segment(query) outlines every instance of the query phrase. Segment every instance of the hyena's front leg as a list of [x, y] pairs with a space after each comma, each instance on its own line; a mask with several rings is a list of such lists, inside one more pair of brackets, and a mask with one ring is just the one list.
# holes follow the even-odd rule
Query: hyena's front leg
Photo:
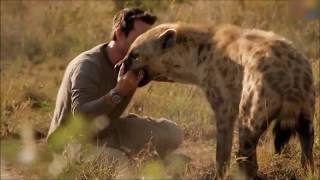
[[228, 105], [226, 104], [215, 110], [216, 117], [217, 137], [216, 159], [216, 172], [217, 172], [216, 176], [221, 180], [224, 176], [226, 171], [229, 166], [231, 154], [232, 146], [233, 134], [234, 124], [237, 114], [237, 110], [233, 109], [231, 104]]
[[234, 123], [236, 118], [238, 114], [238, 109], [236, 103], [228, 102], [221, 94], [217, 92], [213, 94], [208, 92], [208, 98], [209, 102], [213, 108], [215, 113], [215, 118], [217, 130], [217, 136], [216, 159], [216, 179], [223, 179], [226, 171], [229, 165], [230, 161], [232, 146], [233, 135]]

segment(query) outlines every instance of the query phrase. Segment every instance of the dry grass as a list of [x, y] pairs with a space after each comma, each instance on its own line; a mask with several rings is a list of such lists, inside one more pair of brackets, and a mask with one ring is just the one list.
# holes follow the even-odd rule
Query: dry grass
[[[102, 2], [98, 1], [70, 1], [50, 2], [30, 1], [26, 2], [14, 1], [1, 1], [1, 160], [1, 174], [5, 173], [10, 177], [40, 179], [46, 178], [69, 179], [102, 179], [155, 178], [159, 179], [168, 178], [175, 179], [179, 178], [202, 179], [213, 176], [215, 146], [213, 114], [202, 92], [199, 88], [189, 85], [161, 83], [152, 83], [138, 90], [125, 112], [133, 112], [143, 116], [164, 117], [174, 120], [185, 130], [185, 141], [177, 151], [191, 157], [192, 161], [187, 164], [183, 158], [174, 158], [167, 162], [159, 161], [152, 151], [143, 152], [137, 157], [129, 159], [118, 151], [87, 146], [63, 153], [67, 159], [51, 154], [43, 143], [35, 142], [31, 139], [23, 141], [16, 138], [26, 136], [20, 133], [27, 123], [40, 136], [47, 132], [53, 111], [55, 97], [67, 62], [80, 52], [108, 39], [114, 7], [113, 1]], [[292, 139], [282, 155], [274, 155], [271, 132], [267, 132], [259, 144], [258, 151], [259, 167], [260, 172], [269, 179], [318, 179], [320, 166], [320, 85], [319, 22], [296, 17], [290, 8], [290, 3], [283, 1], [254, 1], [246, 2], [246, 6], [242, 9], [237, 1], [187, 1], [180, 3], [173, 1], [165, 1], [168, 5], [157, 5], [157, 1], [144, 3], [142, 1], [136, 5], [143, 7], [151, 8], [159, 17], [159, 22], [170, 22], [177, 21], [208, 24], [231, 23], [250, 28], [260, 28], [273, 31], [291, 40], [309, 59], [312, 64], [317, 92], [317, 111], [314, 118], [314, 122], [316, 135], [314, 149], [315, 162], [317, 171], [313, 174], [300, 168], [299, 159], [300, 149], [296, 139]], [[22, 161], [18, 158], [27, 144], [35, 144], [37, 156], [29, 161]], [[229, 176], [240, 179], [234, 159], [234, 152]], [[118, 158], [122, 157], [121, 161], [116, 161], [112, 158], [115, 153]], [[233, 146], [235, 152], [237, 145], [236, 138]]]

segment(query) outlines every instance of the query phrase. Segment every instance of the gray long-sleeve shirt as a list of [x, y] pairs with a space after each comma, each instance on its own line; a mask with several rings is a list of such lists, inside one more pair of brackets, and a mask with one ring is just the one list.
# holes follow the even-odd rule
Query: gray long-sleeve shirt
[[120, 116], [127, 106], [132, 96], [132, 94], [124, 98], [120, 104], [113, 108], [109, 105], [104, 97], [111, 89], [115, 87], [117, 80], [117, 72], [114, 68], [107, 55], [103, 49], [108, 45], [106, 44], [101, 44], [89, 50], [82, 53], [70, 62], [67, 67], [57, 95], [55, 108], [49, 131], [48, 137], [61, 126], [71, 117], [79, 113], [86, 115], [92, 118], [101, 115], [106, 115], [111, 120], [116, 119]]

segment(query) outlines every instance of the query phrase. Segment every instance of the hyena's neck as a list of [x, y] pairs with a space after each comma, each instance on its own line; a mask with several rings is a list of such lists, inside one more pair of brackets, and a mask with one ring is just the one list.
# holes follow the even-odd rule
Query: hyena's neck
[[178, 73], [175, 73], [175, 76], [182, 74], [184, 75], [179, 79], [185, 83], [197, 84], [201, 81], [203, 73], [203, 68], [202, 64], [204, 64], [205, 60], [210, 58], [208, 52], [211, 51], [214, 44], [213, 39], [213, 29], [205, 27], [185, 25], [181, 25], [176, 28], [177, 32], [177, 43], [174, 52], [170, 54], [171, 62], [175, 62], [181, 66], [181, 70], [178, 71]]
[[[196, 81], [200, 86], [206, 86], [207, 77], [219, 78], [219, 74], [226, 75], [228, 69], [233, 70], [240, 67], [236, 63], [238, 56], [238, 51], [239, 47], [237, 43], [237, 39], [241, 36], [241, 29], [235, 26], [228, 25], [226, 26], [222, 26], [215, 29], [183, 28], [178, 31], [177, 43], [178, 47], [176, 52], [174, 62], [178, 59], [185, 62], [186, 66], [186, 70], [185, 74], [189, 73], [188, 74], [188, 79], [185, 80], [189, 82], [195, 84]], [[219, 79], [223, 81], [223, 77]]]
[[228, 25], [216, 28], [217, 29], [203, 29], [190, 27], [177, 29], [178, 33], [177, 40], [177, 46], [173, 54], [170, 55], [171, 61], [169, 62], [177, 62], [177, 66], [182, 65], [182, 70], [175, 73], [175, 69], [171, 73], [171, 77], [176, 77], [181, 82], [186, 83], [195, 84], [203, 88], [208, 88], [212, 82], [217, 82], [221, 83], [233, 81], [238, 78], [241, 83], [242, 69], [237, 62], [237, 58], [239, 57], [239, 45], [237, 40], [241, 35], [241, 30], [235, 26]]

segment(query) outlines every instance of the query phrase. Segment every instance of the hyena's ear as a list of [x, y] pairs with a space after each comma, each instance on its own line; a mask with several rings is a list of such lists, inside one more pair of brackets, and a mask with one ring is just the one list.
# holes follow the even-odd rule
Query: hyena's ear
[[174, 46], [175, 46], [176, 42], [177, 33], [175, 29], [169, 29], [167, 30], [161, 34], [159, 36], [159, 41], [162, 49], [165, 50]]

